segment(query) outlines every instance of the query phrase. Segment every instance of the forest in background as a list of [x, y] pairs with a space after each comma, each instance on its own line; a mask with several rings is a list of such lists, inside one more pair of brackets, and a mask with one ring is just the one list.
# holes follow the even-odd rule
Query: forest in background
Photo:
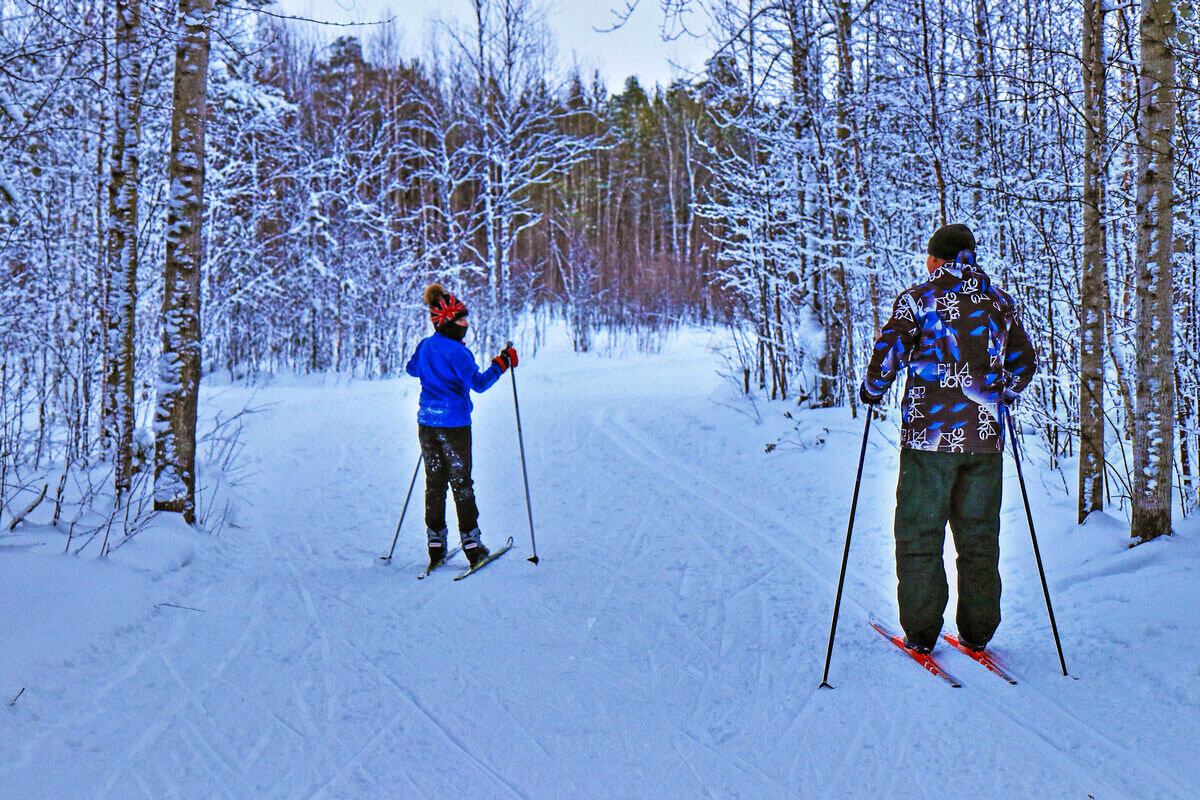
[[[611, 95], [600, 77], [566, 70], [534, 0], [461, 0], [472, 12], [467, 24], [442, 26], [416, 50], [395, 22], [355, 29], [329, 43], [268, 7], [201, 0], [0, 0], [0, 260], [9, 279], [0, 288], [0, 519], [15, 525], [33, 501], [55, 502], [92, 534], [120, 521], [127, 536], [152, 508], [202, 519], [196, 465], [224, 463], [238, 450], [229, 430], [196, 431], [199, 377], [221, 370], [238, 379], [284, 370], [394, 376], [427, 327], [419, 290], [435, 278], [460, 288], [471, 306], [476, 351], [485, 356], [520, 328], [532, 350], [549, 319], [565, 318], [577, 350], [604, 349], [620, 333], [650, 349], [678, 324], [726, 325], [735, 335], [727, 373], [747, 392], [813, 407], [854, 406], [862, 368], [896, 292], [921, 280], [925, 239], [942, 222], [966, 222], [977, 232], [980, 264], [1018, 300], [1043, 365], [1020, 413], [1043, 441], [1050, 467], [1076, 476], [1080, 518], [1112, 501], [1130, 512], [1136, 541], [1169, 532], [1173, 509], [1194, 511], [1200, 472], [1200, 372], [1196, 346], [1197, 60], [1191, 4], [1161, 0], [1115, 6], [1095, 0], [704, 0], [713, 54], [702, 74], [668, 87], [643, 87], [633, 78]], [[702, 0], [671, 0], [662, 14], [684, 15]]]

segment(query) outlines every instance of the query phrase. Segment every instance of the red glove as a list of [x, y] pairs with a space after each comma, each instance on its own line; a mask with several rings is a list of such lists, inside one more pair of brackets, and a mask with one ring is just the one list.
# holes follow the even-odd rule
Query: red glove
[[502, 373], [511, 367], [516, 367], [518, 364], [518, 356], [516, 350], [510, 346], [502, 351], [499, 355], [492, 359], [493, 363], [499, 365]]

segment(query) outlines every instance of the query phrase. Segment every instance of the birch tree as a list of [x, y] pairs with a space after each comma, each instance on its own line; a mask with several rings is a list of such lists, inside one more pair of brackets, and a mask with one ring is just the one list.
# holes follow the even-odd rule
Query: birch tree
[[204, 255], [202, 234], [206, 119], [211, 0], [180, 0], [177, 18], [177, 35], [169, 169], [170, 187], [161, 321], [162, 351], [159, 363], [157, 407], [155, 413], [155, 510], [179, 512], [190, 525], [196, 520], [196, 419], [201, 366], [200, 281]]
[[1136, 276], [1138, 323], [1136, 330], [1137, 364], [1136, 412], [1133, 423], [1134, 463], [1131, 534], [1135, 540], [1146, 541], [1171, 532], [1171, 505], [1175, 443], [1174, 331], [1173, 308], [1173, 199], [1176, 59], [1172, 47], [1177, 28], [1173, 0], [1142, 0], [1140, 25], [1141, 71], [1139, 94]]
[[1103, 508], [1105, 464], [1105, 432], [1104, 317], [1108, 287], [1106, 279], [1107, 257], [1105, 218], [1105, 187], [1107, 172], [1107, 78], [1104, 18], [1106, 13], [1104, 0], [1083, 0], [1081, 73], [1083, 90], [1083, 108], [1082, 267], [1080, 281], [1079, 406], [1080, 441], [1078, 479], [1078, 521], [1082, 522], [1090, 513]]
[[476, 137], [472, 146], [477, 172], [482, 248], [471, 246], [487, 273], [488, 303], [494, 317], [485, 325], [484, 337], [489, 346], [496, 345], [503, 331], [511, 330], [516, 306], [510, 295], [513, 263], [519, 236], [542, 219], [533, 199], [534, 192], [584, 160], [595, 143], [563, 134], [556, 123], [563, 112], [555, 109], [548, 85], [548, 40], [541, 10], [530, 0], [473, 0], [475, 27], [473, 40], [459, 39], [461, 50], [468, 55], [477, 86], [472, 112]]
[[113, 143], [110, 155], [110, 217], [108, 251], [109, 272], [108, 289], [108, 361], [103, 424], [107, 438], [114, 442], [115, 492], [118, 503], [129, 490], [133, 467], [133, 434], [136, 421], [134, 393], [138, 247], [139, 228], [138, 223], [140, 120], [142, 69], [140, 50], [141, 11], [139, 0], [118, 0], [114, 10], [115, 33], [112, 72], [114, 91]]

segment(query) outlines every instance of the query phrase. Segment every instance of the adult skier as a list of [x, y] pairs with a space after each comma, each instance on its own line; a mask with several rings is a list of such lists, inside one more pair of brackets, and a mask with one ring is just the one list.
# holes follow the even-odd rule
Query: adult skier
[[425, 467], [427, 546], [431, 569], [441, 563], [447, 554], [446, 495], [448, 485], [453, 491], [463, 552], [473, 567], [490, 553], [481, 540], [471, 472], [471, 391], [482, 392], [491, 387], [506, 370], [517, 365], [518, 357], [512, 346], [503, 350], [483, 372], [477, 368], [474, 355], [463, 343], [468, 327], [468, 309], [464, 303], [436, 283], [425, 289], [424, 296], [435, 332], [418, 344], [406, 367], [407, 373], [421, 380], [418, 419], [419, 438]]
[[864, 404], [877, 405], [906, 364], [907, 384], [902, 403], [901, 455], [894, 526], [900, 621], [908, 646], [922, 655], [931, 652], [941, 630], [949, 592], [942, 557], [946, 523], [950, 524], [957, 553], [958, 594], [957, 623], [960, 641], [974, 651], [984, 651], [1000, 622], [999, 536], [1004, 432], [1001, 415], [1030, 382], [1037, 368], [1036, 355], [1010, 295], [996, 287], [976, 263], [974, 235], [965, 224], [938, 227], [927, 244], [928, 280], [901, 293], [875, 345], [859, 395]]

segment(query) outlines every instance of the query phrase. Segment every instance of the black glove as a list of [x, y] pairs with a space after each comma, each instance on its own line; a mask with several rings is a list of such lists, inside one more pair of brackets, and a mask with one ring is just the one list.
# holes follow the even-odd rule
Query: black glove
[[862, 403], [869, 406], [877, 406], [882, 402], [883, 396], [875, 396], [870, 394], [865, 383], [860, 384], [859, 398]]
[[500, 367], [502, 373], [511, 367], [516, 367], [518, 364], [518, 358], [516, 350], [511, 346], [499, 352], [501, 353], [491, 360]]
[[1000, 394], [999, 402], [1010, 409], [1015, 406], [1020, 395], [1015, 391], [1011, 388], [1015, 382], [1014, 376], [1007, 370], [1002, 370], [1001, 379], [1002, 388]]

